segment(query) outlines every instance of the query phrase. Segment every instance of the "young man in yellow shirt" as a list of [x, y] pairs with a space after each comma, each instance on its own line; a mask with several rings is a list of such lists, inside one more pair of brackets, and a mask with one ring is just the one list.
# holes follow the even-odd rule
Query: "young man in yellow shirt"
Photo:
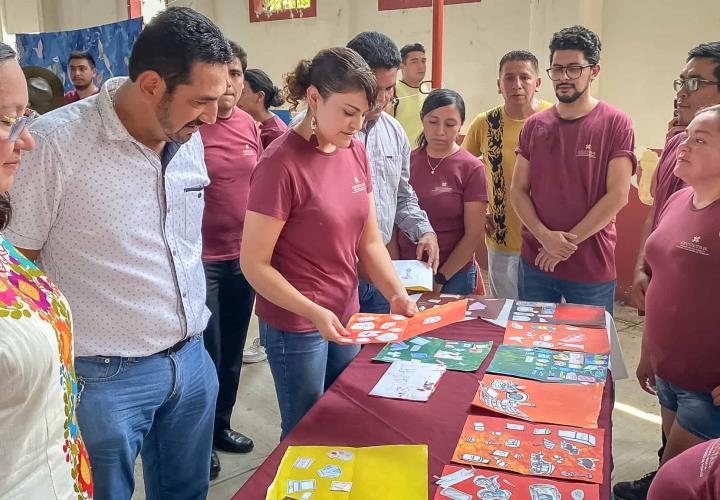
[[532, 53], [517, 49], [503, 56], [499, 65], [498, 91], [503, 97], [504, 103], [478, 115], [471, 124], [463, 144], [464, 148], [474, 155], [482, 157], [486, 170], [489, 203], [486, 219], [486, 241], [489, 269], [489, 288], [492, 295], [496, 297], [518, 299], [518, 270], [521, 242], [521, 223], [509, 200], [509, 192], [516, 158], [515, 149], [518, 143], [520, 132], [526, 120], [533, 114], [551, 107], [552, 103], [534, 98], [541, 82], [537, 58]]
[[391, 114], [399, 121], [408, 136], [412, 150], [417, 147], [417, 141], [422, 129], [420, 114], [426, 95], [420, 92], [420, 86], [425, 77], [427, 60], [424, 46], [418, 42], [404, 46], [401, 50], [402, 62], [400, 68], [402, 72], [402, 79], [397, 81], [395, 91], [396, 99], [393, 103], [393, 110]]

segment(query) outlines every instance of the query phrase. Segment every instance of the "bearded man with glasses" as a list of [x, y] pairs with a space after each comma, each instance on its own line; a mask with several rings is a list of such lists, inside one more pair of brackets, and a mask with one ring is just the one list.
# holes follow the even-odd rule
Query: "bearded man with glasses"
[[[666, 143], [651, 184], [651, 191], [654, 201], [645, 221], [636, 263], [632, 295], [633, 302], [640, 314], [644, 314], [645, 306], [645, 294], [651, 279], [645, 259], [645, 242], [657, 225], [657, 217], [672, 194], [687, 186], [684, 182], [674, 174], [678, 148], [685, 137], [684, 130], [699, 110], [720, 103], [720, 41], [703, 43], [689, 51], [686, 65], [678, 77], [673, 83], [676, 94], [676, 114], [669, 123], [666, 138]], [[613, 490], [616, 498], [627, 500], [644, 499], [657, 471], [652, 471], [638, 480], [617, 483]], [[655, 388], [648, 382], [654, 379], [647, 366], [640, 365], [637, 371], [637, 377], [643, 389], [654, 394]], [[657, 455], [662, 458], [667, 437], [663, 434], [662, 445]]]
[[513, 206], [524, 226], [518, 281], [519, 298], [523, 300], [573, 303], [604, 306], [612, 315], [616, 283], [615, 252], [616, 235], [615, 216], [627, 204], [631, 177], [636, 165], [634, 153], [634, 134], [630, 118], [623, 112], [591, 96], [589, 92], [591, 84], [600, 72], [599, 62], [601, 43], [596, 34], [582, 26], [572, 26], [555, 33], [550, 44], [551, 67], [547, 70], [559, 102], [548, 110], [532, 115], [525, 124], [520, 135], [510, 197]]

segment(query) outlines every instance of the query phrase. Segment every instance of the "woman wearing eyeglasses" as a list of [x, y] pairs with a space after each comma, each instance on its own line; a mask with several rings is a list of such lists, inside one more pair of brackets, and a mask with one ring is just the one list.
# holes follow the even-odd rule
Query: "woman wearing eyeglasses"
[[[38, 268], [15, 249], [0, 232], [0, 498], [67, 499], [92, 498], [93, 490], [89, 461], [78, 427], [75, 412], [78, 390], [73, 361], [72, 319], [69, 307], [60, 291]], [[26, 82], [12, 48], [0, 42], [0, 203], [0, 230], [4, 229], [10, 221], [12, 211], [8, 194], [19, 166], [21, 152], [34, 149], [34, 141], [25, 127], [28, 119], [25, 115], [28, 98]]]

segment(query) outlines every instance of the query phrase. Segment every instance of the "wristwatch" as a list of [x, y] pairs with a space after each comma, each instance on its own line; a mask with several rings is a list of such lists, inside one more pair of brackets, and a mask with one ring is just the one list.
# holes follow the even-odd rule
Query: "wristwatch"
[[438, 272], [437, 274], [436, 272], [434, 279], [435, 283], [442, 285], [446, 284], [448, 280], [447, 279], [443, 273]]

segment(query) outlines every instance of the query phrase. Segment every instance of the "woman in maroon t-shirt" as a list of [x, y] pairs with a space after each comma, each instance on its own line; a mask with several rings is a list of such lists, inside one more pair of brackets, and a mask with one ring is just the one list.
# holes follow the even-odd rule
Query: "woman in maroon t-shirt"
[[287, 125], [276, 115], [267, 108], [281, 106], [284, 102], [281, 92], [273, 83], [266, 73], [258, 69], [249, 69], [245, 71], [245, 84], [237, 106], [252, 116], [260, 125], [260, 135], [263, 148], [267, 149], [270, 144], [288, 129]]
[[686, 137], [679, 146], [674, 173], [690, 186], [677, 192], [670, 197], [659, 214], [657, 227], [646, 242], [646, 261], [652, 277], [645, 299], [646, 311], [645, 329], [637, 377], [642, 389], [659, 396], [663, 429], [668, 440], [662, 460], [662, 464], [694, 445], [720, 436], [720, 339], [718, 335], [717, 304], [720, 286], [720, 106], [714, 106], [698, 113], [686, 129]]
[[[447, 89], [436, 89], [429, 94], [424, 102], [421, 112], [423, 131], [419, 139], [419, 148], [412, 152], [410, 162], [410, 183], [417, 194], [420, 206], [428, 215], [430, 222], [437, 233], [440, 250], [440, 265], [435, 276], [435, 292], [440, 292], [466, 295], [472, 293], [476, 286], [477, 270], [474, 260], [474, 251], [483, 242], [485, 213], [488, 201], [484, 166], [480, 160], [459, 146], [456, 140], [465, 118], [465, 108], [463, 99], [457, 92]], [[414, 259], [416, 255], [415, 245], [404, 235], [396, 233], [400, 259]]]
[[344, 328], [351, 315], [358, 312], [358, 262], [390, 303], [393, 314], [413, 315], [417, 310], [398, 279], [378, 229], [372, 191], [372, 178], [364, 148], [353, 136], [362, 126], [365, 115], [375, 101], [378, 86], [368, 64], [355, 52], [345, 47], [320, 51], [312, 61], [302, 60], [287, 80], [288, 99], [295, 107], [301, 99], [307, 102], [308, 113], [302, 121], [277, 139], [261, 158], [252, 176], [240, 258], [243, 272], [258, 294], [256, 311], [275, 384], [281, 415], [283, 437], [291, 430], [359, 351], [359, 345], [343, 345], [338, 342], [347, 333]]

